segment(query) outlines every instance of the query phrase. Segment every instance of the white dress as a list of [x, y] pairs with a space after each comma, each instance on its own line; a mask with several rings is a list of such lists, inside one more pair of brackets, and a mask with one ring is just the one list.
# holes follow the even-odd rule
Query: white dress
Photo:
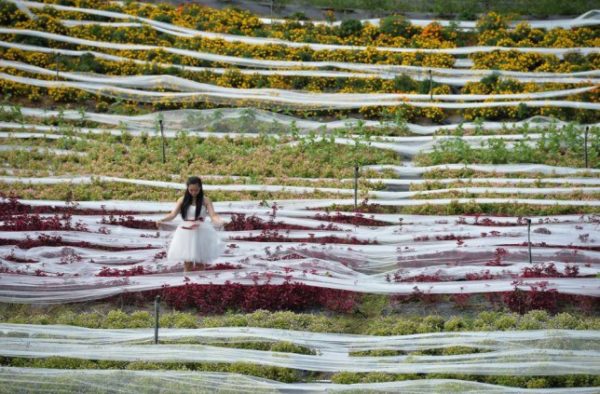
[[[176, 228], [169, 246], [167, 256], [167, 261], [187, 261], [199, 263], [207, 263], [217, 258], [224, 249], [217, 232], [212, 225], [208, 221], [193, 222], [196, 208], [196, 206], [189, 206], [186, 215], [186, 221], [184, 221]], [[200, 214], [200, 219], [206, 219], [207, 214], [205, 206], [203, 204]], [[191, 227], [192, 224], [200, 224], [196, 229], [187, 229], [183, 227]]]

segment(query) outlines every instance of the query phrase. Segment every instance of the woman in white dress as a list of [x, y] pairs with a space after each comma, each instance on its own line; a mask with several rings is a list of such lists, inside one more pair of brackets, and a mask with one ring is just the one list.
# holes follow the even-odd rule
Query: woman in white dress
[[[173, 220], [180, 213], [184, 222], [176, 228], [168, 249], [167, 261], [184, 261], [184, 271], [190, 271], [194, 269], [196, 263], [207, 263], [218, 257], [223, 250], [223, 246], [219, 239], [218, 234], [213, 226], [223, 226], [223, 221], [215, 211], [212, 202], [208, 197], [204, 196], [201, 179], [192, 175], [186, 182], [186, 191], [183, 197], [178, 198], [176, 205], [169, 215], [155, 223], [159, 229], [161, 223]], [[205, 222], [206, 214], [210, 216], [212, 224]]]

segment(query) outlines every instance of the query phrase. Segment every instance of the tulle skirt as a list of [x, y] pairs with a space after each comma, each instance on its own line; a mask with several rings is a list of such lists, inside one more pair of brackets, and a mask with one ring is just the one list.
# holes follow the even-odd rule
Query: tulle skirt
[[224, 249], [224, 245], [220, 240], [217, 232], [209, 222], [194, 222], [199, 224], [198, 228], [192, 229], [187, 229], [183, 227], [190, 227], [191, 222], [184, 222], [178, 226], [174, 233], [170, 242], [167, 254], [167, 260], [180, 262], [187, 261], [199, 263], [205, 263], [210, 262], [218, 257]]

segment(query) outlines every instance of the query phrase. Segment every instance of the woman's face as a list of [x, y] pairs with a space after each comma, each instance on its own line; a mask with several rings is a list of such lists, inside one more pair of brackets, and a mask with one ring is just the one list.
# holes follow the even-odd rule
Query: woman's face
[[193, 196], [191, 197], [196, 197], [199, 195], [200, 191], [200, 186], [197, 184], [190, 184], [187, 189], [190, 194]]

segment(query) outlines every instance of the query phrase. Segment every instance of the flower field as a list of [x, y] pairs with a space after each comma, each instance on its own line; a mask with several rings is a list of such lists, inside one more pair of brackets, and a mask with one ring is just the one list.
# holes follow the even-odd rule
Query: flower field
[[[314, 22], [297, 19], [271, 20], [237, 9], [218, 10], [202, 6], [84, 0], [0, 1], [0, 393], [57, 392], [131, 393], [224, 392], [596, 393], [600, 388], [600, 24], [597, 11], [558, 19], [519, 21], [493, 11], [469, 22], [411, 20], [399, 15], [368, 21]], [[157, 230], [155, 222], [172, 209], [189, 175], [199, 175], [225, 226], [218, 233], [226, 249], [217, 260], [184, 272], [183, 262], [167, 260], [167, 247], [180, 217]]]

